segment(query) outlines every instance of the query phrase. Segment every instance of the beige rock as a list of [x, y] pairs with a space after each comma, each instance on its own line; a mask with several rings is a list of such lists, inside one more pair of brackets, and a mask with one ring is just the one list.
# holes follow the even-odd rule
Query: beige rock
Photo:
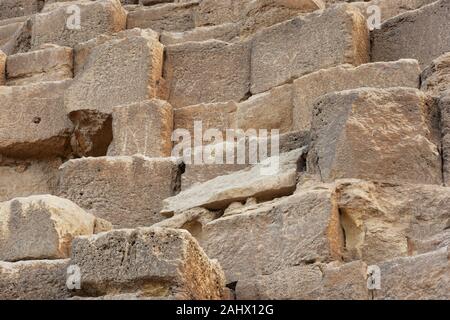
[[369, 58], [368, 50], [369, 46], [369, 39], [366, 21], [357, 9], [346, 4], [342, 4], [319, 12], [297, 17], [293, 19], [259, 31], [254, 37], [253, 41], [251, 59], [251, 93], [256, 94], [290, 81], [295, 78], [317, 70], [345, 63], [356, 65], [367, 62]]
[[16, 198], [2, 204], [0, 211], [0, 228], [1, 232], [0, 239], [0, 260], [7, 261], [12, 261], [36, 259], [57, 259], [66, 258], [70, 256], [72, 238], [81, 235], [90, 235], [94, 233], [95, 217], [68, 200], [49, 195], [40, 195], [23, 198]]
[[442, 149], [442, 161], [443, 171], [442, 169], [443, 177], [443, 181], [446, 186], [450, 186], [450, 90], [443, 94], [439, 101], [439, 105], [441, 120], [440, 126], [442, 135], [441, 139]]
[[280, 270], [269, 275], [259, 275], [248, 279], [238, 280], [236, 288], [236, 298], [239, 300], [275, 300], [282, 299], [305, 300], [369, 300], [370, 296], [367, 287], [367, 265], [360, 261], [356, 261], [347, 264], [339, 265], [333, 263], [327, 264], [318, 264], [303, 266], [296, 266]]
[[450, 297], [450, 267], [448, 246], [436, 251], [412, 257], [404, 257], [391, 260], [380, 264], [381, 274], [381, 290], [375, 292], [375, 299], [390, 300], [448, 300]]
[[0, 108], [0, 153], [5, 156], [21, 158], [32, 157], [64, 156], [70, 151], [69, 146], [69, 135], [72, 125], [66, 115], [64, 108], [63, 93], [71, 81], [67, 80], [58, 82], [48, 82], [40, 84], [32, 84], [24, 86], [5, 87], [0, 87], [0, 101], [2, 102]]
[[421, 76], [421, 89], [428, 92], [428, 93], [438, 97], [443, 94], [448, 90], [450, 90], [450, 51], [432, 61], [431, 65], [426, 68], [423, 72]]
[[201, 184], [195, 185], [173, 197], [164, 200], [164, 207], [161, 212], [163, 215], [169, 215], [180, 212], [195, 207], [203, 207], [209, 209], [225, 209], [230, 203], [244, 200], [249, 197], [254, 197], [263, 200], [272, 199], [282, 196], [291, 194], [295, 190], [297, 173], [297, 162], [306, 149], [302, 148], [281, 155], [268, 158], [264, 161], [250, 168], [224, 176], [220, 176]]
[[129, 13], [127, 19], [127, 29], [138, 28], [149, 28], [158, 32], [167, 31], [171, 31], [182, 32], [191, 29], [195, 27], [194, 17], [198, 6], [198, 1], [186, 1], [183, 3], [170, 3], [147, 8], [145, 7], [141, 7]]
[[48, 81], [56, 81], [70, 79], [73, 77], [73, 62], [72, 49], [67, 47], [53, 46], [47, 46], [35, 51], [13, 55], [8, 57], [7, 64], [7, 85], [22, 85], [32, 83]]
[[43, 5], [43, 1], [35, 0], [2, 0], [0, 3], [0, 20], [17, 17], [30, 15], [36, 13], [41, 10]]
[[132, 33], [125, 33], [123, 37], [114, 38], [93, 48], [81, 71], [76, 74], [73, 83], [67, 91], [65, 97], [66, 112], [81, 110], [94, 110], [104, 113], [111, 114], [113, 106], [125, 105], [153, 98], [157, 95], [157, 87], [162, 74], [163, 47], [154, 37], [154, 32], [136, 31]]
[[2, 25], [1, 23], [0, 26], [0, 48], [2, 48], [14, 35], [23, 25], [23, 22], [10, 22], [12, 23]]
[[[187, 231], [162, 228], [140, 228], [135, 230], [129, 229], [117, 230], [90, 237], [79, 237], [74, 242], [71, 263], [79, 265], [81, 273], [81, 290], [78, 294], [84, 296], [97, 296], [111, 294], [121, 294], [137, 292], [142, 296], [163, 298], [172, 296], [178, 299], [221, 299], [224, 294], [225, 281], [223, 273], [219, 265], [207, 257], [194, 238]], [[106, 243], [111, 250], [103, 250]]]
[[438, 149], [440, 137], [437, 113], [437, 107], [431, 98], [416, 89], [402, 88], [383, 89], [367, 88], [331, 93], [321, 97], [314, 103], [311, 134], [312, 143], [307, 160], [309, 173], [319, 174], [323, 182], [341, 178], [353, 178], [431, 184], [442, 184], [440, 155]]
[[[78, 43], [83, 42], [96, 37], [101, 34], [111, 34], [125, 29], [126, 23], [126, 12], [122, 7], [119, 0], [108, 0], [90, 1], [81, 0], [77, 1], [65, 2], [56, 3], [45, 11], [34, 16], [33, 21], [31, 44], [32, 48], [37, 48], [43, 44], [50, 43], [72, 47]], [[68, 18], [74, 13], [68, 9], [73, 5], [77, 5], [80, 9], [80, 28], [67, 27], [69, 22]]]
[[245, 98], [249, 90], [250, 64], [250, 46], [249, 42], [233, 44], [215, 40], [209, 40], [204, 42], [190, 42], [166, 47], [166, 60], [164, 70], [164, 75], [170, 86], [169, 95], [169, 102], [176, 108], [203, 103], [222, 102], [233, 100], [237, 102]]
[[5, 85], [6, 79], [5, 73], [6, 67], [6, 63], [7, 57], [0, 49], [0, 86], [1, 86]]
[[424, 251], [426, 244], [432, 250], [440, 247], [440, 243], [435, 241], [438, 235], [442, 240], [446, 222], [450, 216], [450, 209], [448, 205], [450, 196], [450, 188], [430, 185], [398, 184], [378, 183], [359, 181], [348, 181], [344, 182], [338, 181], [336, 188], [336, 197], [339, 208], [341, 224], [345, 234], [345, 246], [344, 257], [348, 260], [362, 260], [370, 264], [377, 264], [382, 261], [388, 260], [398, 257], [418, 254]]
[[364, 64], [357, 67], [349, 65], [342, 65], [335, 67], [320, 70], [296, 79], [293, 83], [293, 129], [298, 130], [310, 129], [313, 103], [320, 96], [334, 91], [338, 91], [363, 87], [376, 87], [383, 88], [400, 86], [418, 88], [420, 80], [419, 78], [420, 68], [416, 60], [408, 60], [405, 59], [394, 62], [384, 62]]
[[70, 293], [66, 286], [66, 271], [70, 261], [68, 260], [50, 260], [22, 261], [13, 263], [0, 261], [0, 300], [62, 300], [70, 297]]
[[16, 161], [2, 159], [0, 162], [0, 202], [10, 200], [16, 197], [26, 197], [31, 195], [46, 194], [54, 194], [58, 179], [58, 168], [63, 162], [59, 159], [39, 161], [34, 160]]
[[200, 243], [209, 257], [217, 259], [225, 272], [228, 283], [250, 278], [257, 275], [270, 274], [289, 267], [314, 262], [326, 262], [340, 259], [343, 241], [339, 221], [338, 209], [333, 199], [332, 189], [325, 186], [320, 186], [287, 197], [244, 207], [241, 213], [217, 219], [203, 226], [202, 232], [198, 237]]
[[183, 32], [162, 32], [160, 41], [165, 45], [170, 45], [182, 43], [190, 41], [195, 41], [199, 42], [204, 41], [211, 39], [222, 40], [220, 41], [230, 42], [237, 39], [240, 34], [240, 25], [235, 23], [226, 23], [216, 26], [211, 26], [199, 27]]
[[[0, 33], [7, 33], [7, 37], [1, 40], [0, 50], [2, 50], [5, 54], [10, 55], [21, 52], [25, 52], [31, 49], [31, 40], [32, 19], [28, 17], [25, 21], [17, 22], [13, 22], [13, 26], [4, 25], [6, 26], [1, 28]], [[4, 29], [7, 28], [7, 30]]]
[[165, 101], [155, 99], [125, 106], [114, 107], [112, 115], [113, 119], [113, 140], [108, 151], [109, 156], [141, 154], [150, 157], [168, 157], [171, 155], [172, 147], [171, 137], [173, 129], [173, 114], [171, 105]]
[[182, 167], [180, 163], [172, 158], [148, 158], [143, 156], [108, 157], [86, 158], [68, 161], [60, 167], [60, 177], [57, 195], [70, 199], [86, 210], [98, 217], [108, 220], [113, 224], [115, 228], [149, 226], [162, 220], [163, 216], [158, 213], [162, 207], [162, 200], [175, 194], [179, 189]]
[[[435, 58], [450, 50], [450, 34], [447, 32], [450, 26], [449, 12], [450, 4], [447, 0], [440, 0], [415, 10], [404, 13], [386, 21], [382, 24], [380, 29], [375, 29], [371, 34], [371, 57], [372, 61], [387, 61], [396, 60], [402, 58], [413, 58], [418, 60], [422, 67], [426, 66]], [[422, 40], [417, 42], [418, 37]]]

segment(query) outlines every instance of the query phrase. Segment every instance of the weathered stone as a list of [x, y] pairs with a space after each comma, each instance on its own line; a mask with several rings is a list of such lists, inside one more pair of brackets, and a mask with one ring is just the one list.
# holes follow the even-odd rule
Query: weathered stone
[[369, 58], [368, 50], [369, 46], [369, 39], [366, 21], [358, 10], [346, 4], [342, 4], [319, 12], [297, 17], [293, 19], [259, 31], [255, 36], [253, 40], [251, 59], [251, 94], [259, 93], [292, 80], [292, 79], [317, 70], [345, 63], [356, 65], [367, 62]]
[[68, 89], [65, 96], [65, 104], [67, 112], [82, 110], [96, 110], [100, 112], [110, 114], [114, 106], [130, 104], [153, 98], [157, 95], [158, 84], [162, 74], [163, 46], [155, 39], [153, 30], [148, 32], [139, 30], [134, 32], [126, 33], [121, 36], [105, 42], [93, 48], [82, 69], [76, 75], [72, 84]]
[[0, 46], [0, 50], [1, 50], [8, 55], [12, 55], [16, 53], [28, 51], [31, 47], [31, 34], [32, 24], [31, 19], [27, 19], [27, 20], [23, 22], [15, 23], [12, 30], [8, 28], [7, 33], [9, 33], [6, 39], [2, 40], [2, 44]]
[[1, 86], [5, 85], [6, 79], [5, 73], [6, 67], [6, 63], [7, 57], [0, 49], [0, 86]]
[[439, 106], [441, 118], [440, 126], [442, 135], [441, 137], [442, 153], [442, 165], [443, 181], [446, 186], [450, 186], [450, 90], [446, 91], [439, 100]]
[[[140, 228], [135, 230], [129, 229], [117, 230], [90, 237], [79, 237], [74, 241], [71, 263], [79, 265], [81, 273], [81, 290], [78, 294], [84, 296], [99, 296], [113, 293], [120, 294], [138, 292], [145, 297], [168, 297], [173, 296], [179, 299], [221, 299], [224, 294], [225, 281], [223, 273], [219, 265], [207, 257], [194, 238], [187, 231], [161, 228]], [[104, 250], [106, 244], [110, 250]]]
[[438, 97], [443, 94], [448, 90], [450, 90], [450, 52], [445, 54], [432, 61], [431, 65], [426, 68], [423, 72], [421, 76], [421, 89], [434, 96]]
[[58, 179], [58, 168], [63, 162], [59, 159], [40, 161], [17, 161], [4, 159], [0, 159], [0, 202], [10, 200], [16, 197], [24, 197], [41, 194], [54, 194]]
[[14, 55], [8, 57], [7, 64], [7, 85], [20, 85], [48, 81], [56, 81], [70, 79], [73, 77], [73, 62], [72, 49], [67, 47], [51, 46], [46, 46], [39, 50], [26, 53], [22, 53]]
[[450, 267], [448, 246], [439, 250], [416, 256], [399, 258], [379, 264], [381, 272], [381, 290], [375, 292], [375, 299], [390, 300], [448, 300], [450, 297]]
[[190, 41], [195, 41], [199, 42], [204, 41], [211, 39], [222, 40], [220, 41], [230, 42], [237, 39], [240, 34], [240, 25], [233, 23], [226, 23], [221, 25], [215, 26], [208, 26], [195, 28], [184, 32], [162, 32], [160, 40], [164, 45], [170, 45], [177, 44]]
[[450, 216], [450, 188], [430, 185], [418, 185], [377, 183], [361, 181], [338, 181], [336, 188], [336, 197], [339, 208], [341, 224], [345, 234], [345, 247], [344, 256], [346, 260], [362, 260], [370, 264], [374, 264], [397, 257], [412, 255], [423, 252], [426, 244], [433, 250], [441, 245], [435, 242], [437, 236], [445, 232], [445, 224]]
[[0, 99], [1, 103], [0, 122], [0, 153], [5, 156], [21, 158], [34, 157], [63, 156], [69, 152], [69, 135], [72, 125], [66, 115], [64, 108], [63, 94], [65, 90], [70, 83], [70, 80], [58, 82], [48, 82], [40, 84], [33, 84], [22, 86], [0, 87]]
[[292, 266], [314, 262], [326, 262], [334, 260], [340, 260], [343, 242], [339, 220], [338, 209], [334, 202], [332, 190], [325, 186], [319, 187], [301, 191], [291, 196], [259, 204], [247, 206], [239, 213], [217, 219], [203, 226], [202, 233], [197, 236], [202, 247], [210, 257], [218, 260], [224, 271], [228, 282], [240, 281], [257, 275], [270, 274], [276, 271]]
[[142, 28], [144, 29], [149, 28], [158, 32], [167, 31], [173, 31], [180, 32], [195, 28], [194, 18], [198, 5], [198, 1], [188, 1], [184, 3], [170, 3], [148, 8], [144, 7], [141, 7], [129, 13], [127, 19], [127, 29], [138, 28]]
[[268, 158], [262, 162], [250, 168], [225, 176], [220, 176], [201, 184], [195, 185], [173, 197], [164, 200], [164, 207], [161, 213], [168, 215], [196, 207], [203, 207], [209, 209], [225, 209], [230, 203], [244, 200], [249, 197], [253, 197], [263, 200], [272, 199], [282, 196], [291, 194], [295, 189], [297, 172], [297, 162], [305, 150], [301, 148], [281, 155]]
[[164, 69], [164, 75], [170, 86], [169, 95], [169, 102], [175, 108], [203, 103], [220, 102], [232, 100], [237, 102], [245, 98], [249, 91], [250, 65], [250, 42], [245, 42], [233, 44], [215, 40], [210, 40], [203, 42], [190, 42], [166, 47], [166, 61]]
[[332, 92], [363, 87], [374, 87], [383, 88], [400, 86], [418, 88], [420, 80], [420, 68], [416, 60], [405, 60], [407, 59], [394, 62], [384, 62], [364, 64], [357, 67], [349, 65], [342, 65], [317, 71], [299, 78], [293, 82], [293, 130], [302, 130], [309, 129], [311, 125], [311, 119], [313, 104], [314, 100], [322, 95]]
[[17, 17], [30, 15], [36, 13], [43, 8], [43, 1], [39, 0], [2, 0], [0, 3], [0, 20]]
[[58, 259], [70, 257], [72, 239], [80, 235], [90, 235], [94, 233], [95, 217], [68, 200], [49, 195], [41, 195], [24, 198], [16, 198], [2, 204], [0, 210], [0, 228], [2, 232], [0, 236], [0, 260], [7, 261], [12, 261], [36, 259]]
[[50, 260], [28, 261], [22, 261], [13, 263], [0, 261], [0, 300], [60, 300], [70, 298], [70, 293], [66, 286], [66, 276], [67, 268], [70, 260]]
[[[96, 37], [101, 34], [111, 34], [125, 29], [126, 23], [126, 12], [122, 7], [119, 0], [106, 0], [92, 1], [78, 0], [80, 1], [62, 2], [58, 2], [51, 6], [47, 7], [45, 12], [37, 14], [33, 18], [33, 23], [31, 45], [33, 48], [37, 48], [46, 43], [50, 43], [72, 47], [76, 44]], [[68, 23], [72, 23], [68, 19], [74, 13], [67, 9], [76, 4], [80, 10], [80, 25], [77, 29], [76, 25], [68, 27]]]
[[[450, 3], [446, 0], [440, 0], [415, 10], [404, 13], [386, 21], [382, 24], [380, 29], [375, 29], [371, 34], [371, 55], [372, 61], [387, 61], [396, 60], [402, 58], [413, 58], [418, 60], [422, 67], [426, 66], [435, 58], [450, 50], [450, 34], [447, 32], [450, 27]], [[417, 41], [417, 37], [420, 37], [421, 41]]]
[[0, 25], [0, 48], [2, 48], [14, 35], [23, 25], [23, 22], [13, 22], [8, 24], [2, 25]]
[[236, 298], [239, 300], [272, 300], [276, 299], [311, 300], [369, 300], [370, 296], [367, 287], [367, 265], [360, 261], [357, 261], [346, 264], [340, 265], [333, 263], [327, 265], [319, 264], [286, 268], [268, 275], [259, 275], [255, 277], [247, 279], [239, 280], [236, 287]]
[[182, 170], [180, 163], [172, 158], [149, 158], [142, 156], [109, 157], [87, 158], [68, 161], [61, 166], [60, 179], [58, 189], [58, 195], [73, 201], [83, 208], [96, 216], [103, 218], [111, 222], [115, 228], [149, 226], [162, 220], [163, 216], [158, 213], [162, 207], [162, 200], [175, 194], [179, 189]]
[[168, 157], [171, 155], [172, 147], [171, 137], [173, 129], [173, 114], [171, 105], [165, 101], [155, 99], [124, 106], [115, 107], [112, 114], [113, 120], [113, 139], [108, 151], [109, 156], [141, 154], [150, 157]]
[[312, 143], [307, 160], [309, 173], [319, 174], [323, 182], [341, 178], [358, 178], [363, 179], [432, 184], [442, 184], [440, 155], [438, 149], [440, 138], [437, 107], [430, 97], [416, 89], [402, 88], [383, 89], [367, 88], [330, 93], [317, 99], [314, 105], [311, 134]]

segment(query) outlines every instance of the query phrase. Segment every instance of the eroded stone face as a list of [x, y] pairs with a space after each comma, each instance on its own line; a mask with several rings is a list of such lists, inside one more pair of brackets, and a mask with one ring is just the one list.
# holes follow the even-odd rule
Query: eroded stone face
[[[223, 272], [217, 263], [209, 259], [192, 236], [187, 231], [164, 228], [141, 228], [133, 230], [129, 229], [117, 230], [91, 237], [79, 237], [74, 241], [71, 263], [80, 266], [82, 287], [78, 295], [89, 296], [135, 292], [142, 297], [152, 297], [156, 298], [173, 297], [177, 299], [221, 299], [225, 294], [225, 281]], [[104, 250], [104, 245], [109, 245], [111, 250]]]
[[450, 186], [450, 91], [447, 91], [439, 100], [439, 107], [441, 115], [442, 149], [443, 171], [443, 178], [445, 186]]
[[60, 169], [60, 179], [57, 194], [71, 200], [94, 215], [109, 221], [117, 228], [149, 226], [162, 220], [163, 216], [159, 214], [163, 199], [173, 196], [179, 190], [182, 167], [180, 163], [173, 158], [149, 158], [137, 155], [133, 156], [86, 158], [67, 161]]
[[312, 142], [307, 160], [308, 172], [318, 174], [324, 182], [342, 178], [356, 178], [372, 180], [433, 184], [442, 184], [440, 155], [438, 149], [440, 138], [437, 106], [431, 97], [415, 89], [400, 88], [384, 89], [362, 88], [358, 89], [331, 93], [317, 99], [314, 105], [311, 136]]
[[432, 62], [423, 72], [421, 76], [421, 89], [434, 96], [438, 97], [444, 94], [448, 90], [450, 90], [450, 52], [449, 52], [432, 61]]
[[7, 261], [46, 259], [59, 259], [69, 257], [71, 250], [71, 242], [76, 236], [93, 234], [96, 218], [69, 200], [47, 195], [42, 196], [32, 196], [25, 198], [16, 198], [2, 204], [0, 210], [0, 228], [1, 232], [0, 239], [0, 260]]

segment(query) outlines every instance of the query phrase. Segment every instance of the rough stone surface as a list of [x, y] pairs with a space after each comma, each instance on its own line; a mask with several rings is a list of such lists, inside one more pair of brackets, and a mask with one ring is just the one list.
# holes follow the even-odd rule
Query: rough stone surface
[[302, 130], [309, 129], [311, 125], [311, 119], [313, 104], [314, 100], [323, 95], [331, 92], [357, 88], [360, 87], [373, 87], [384, 88], [400, 86], [418, 88], [420, 80], [419, 78], [420, 68], [416, 60], [407, 60], [406, 59], [393, 62], [384, 62], [364, 64], [357, 67], [349, 65], [342, 65], [317, 71], [294, 80], [293, 85], [293, 130]]
[[5, 74], [6, 66], [6, 62], [7, 58], [5, 54], [0, 50], [0, 86], [1, 86], [5, 85], [6, 79], [6, 72]]
[[[76, 1], [56, 3], [48, 8], [46, 11], [38, 14], [33, 17], [33, 24], [31, 42], [32, 48], [37, 48], [43, 44], [47, 43], [51, 43], [63, 46], [73, 47], [75, 44], [89, 40], [101, 34], [111, 34], [125, 29], [126, 23], [126, 12], [122, 7], [119, 0], [108, 0], [90, 1], [81, 0]], [[80, 29], [69, 29], [67, 26], [69, 14], [67, 12], [68, 8], [75, 4], [80, 8]]]
[[89, 235], [94, 233], [95, 217], [86, 212], [71, 201], [46, 194], [45, 196], [32, 196], [25, 198], [16, 198], [2, 204], [0, 210], [0, 228], [1, 232], [0, 239], [0, 260], [7, 261], [46, 259], [57, 259], [66, 258], [70, 255], [72, 239], [80, 235]]
[[[418, 60], [422, 67], [426, 66], [435, 58], [450, 50], [450, 34], [447, 32], [450, 27], [450, 3], [446, 0], [440, 0], [415, 10], [404, 13], [386, 21], [381, 25], [381, 29], [375, 29], [371, 34], [371, 57], [372, 61], [386, 61], [397, 60], [401, 58], [413, 58]], [[421, 40], [417, 41], [418, 36]]]
[[164, 76], [169, 84], [169, 102], [175, 108], [203, 103], [220, 102], [231, 100], [238, 102], [246, 97], [249, 91], [250, 81], [250, 42], [245, 42], [233, 44], [215, 40], [209, 40], [204, 42], [190, 42], [166, 47], [166, 58], [164, 70]]
[[31, 47], [31, 33], [32, 25], [31, 18], [27, 18], [25, 21], [13, 22], [6, 25], [0, 28], [0, 34], [4, 35], [6, 34], [5, 38], [1, 40], [0, 50], [4, 51], [7, 55], [11, 55], [16, 53], [28, 51]]
[[184, 32], [162, 32], [160, 40], [164, 45], [170, 45], [177, 44], [190, 41], [205, 41], [211, 39], [222, 40], [220, 41], [230, 42], [235, 40], [239, 37], [240, 33], [240, 25], [233, 23], [227, 23], [216, 26], [208, 26], [195, 28]]
[[168, 157], [171, 155], [172, 147], [171, 137], [173, 129], [173, 113], [171, 105], [164, 101], [155, 99], [131, 105], [115, 107], [112, 114], [113, 120], [113, 140], [108, 151], [108, 155], [112, 156], [140, 154], [150, 157]]
[[368, 62], [369, 58], [368, 50], [369, 46], [369, 39], [366, 21], [357, 9], [345, 4], [342, 4], [316, 13], [312, 13], [306, 16], [301, 16], [260, 31], [256, 34], [253, 40], [251, 59], [251, 94], [259, 93], [303, 75], [317, 70], [345, 63], [356, 65]]
[[[272, 199], [281, 196], [287, 195], [293, 192], [296, 184], [297, 162], [304, 152], [304, 147], [290, 152], [269, 158], [251, 168], [236, 172], [230, 175], [220, 176], [182, 192], [175, 196], [164, 200], [164, 206], [162, 213], [168, 215], [199, 206], [211, 209], [220, 209], [225, 208], [232, 202], [244, 200], [249, 197], [255, 197], [261, 199]], [[277, 160], [279, 163], [272, 163], [271, 160]]]
[[423, 72], [421, 76], [421, 89], [428, 92], [434, 96], [438, 97], [445, 93], [445, 91], [450, 90], [450, 51], [432, 61], [431, 65], [426, 68]]
[[356, 178], [372, 180], [401, 181], [415, 183], [442, 184], [441, 162], [438, 146], [440, 142], [438, 115], [438, 109], [433, 99], [416, 89], [402, 88], [382, 89], [363, 88], [332, 93], [321, 97], [314, 103], [311, 134], [312, 144], [307, 158], [308, 172], [318, 174], [324, 182], [342, 178]]
[[[141, 228], [134, 230], [128, 229], [112, 231], [91, 237], [79, 237], [74, 242], [71, 262], [79, 266], [81, 271], [81, 281], [82, 285], [80, 295], [91, 296], [99, 296], [109, 294], [137, 292], [146, 297], [168, 297], [173, 296], [179, 299], [221, 299], [225, 291], [225, 281], [223, 273], [219, 265], [207, 257], [194, 238], [187, 231], [161, 228]], [[109, 250], [104, 250], [105, 245], [109, 246]]]
[[72, 49], [67, 47], [49, 46], [38, 50], [26, 53], [22, 53], [14, 55], [8, 57], [7, 64], [7, 85], [23, 85], [33, 83], [48, 81], [56, 81], [70, 79], [73, 77], [73, 62]]
[[41, 83], [22, 86], [0, 87], [0, 151], [1, 155], [21, 158], [30, 157], [41, 157], [65, 155], [69, 152], [69, 136], [72, 126], [66, 115], [63, 98], [64, 92], [67, 87], [70, 83], [70, 79], [66, 81]]
[[43, 1], [37, 0], [2, 0], [0, 3], [0, 20], [17, 17], [25, 16], [36, 13], [43, 8]]
[[137, 35], [131, 34], [127, 37], [111, 40], [99, 45], [93, 49], [82, 70], [75, 76], [73, 83], [67, 91], [65, 97], [65, 104], [67, 112], [79, 110], [95, 110], [105, 113], [111, 113], [114, 106], [125, 105], [153, 98], [157, 95], [157, 86], [162, 74], [163, 46], [155, 39], [153, 32], [141, 31]]
[[180, 163], [172, 158], [148, 158], [143, 156], [108, 157], [86, 158], [68, 161], [60, 167], [60, 179], [58, 189], [58, 195], [73, 201], [86, 210], [98, 217], [108, 220], [117, 228], [149, 226], [162, 220], [163, 216], [159, 214], [162, 207], [162, 200], [176, 194], [179, 188], [182, 169]]
[[3, 300], [62, 300], [70, 297], [70, 293], [66, 286], [66, 271], [70, 261], [68, 260], [50, 260], [22, 261], [13, 263], [0, 261], [0, 299]]
[[444, 94], [439, 101], [439, 106], [441, 117], [441, 133], [442, 135], [441, 139], [442, 147], [442, 156], [443, 166], [442, 170], [443, 176], [443, 181], [446, 186], [450, 186], [450, 90]]

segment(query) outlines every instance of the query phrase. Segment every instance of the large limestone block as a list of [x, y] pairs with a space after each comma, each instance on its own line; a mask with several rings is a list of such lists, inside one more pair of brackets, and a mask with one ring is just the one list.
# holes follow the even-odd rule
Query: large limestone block
[[0, 162], [0, 202], [10, 200], [16, 197], [26, 197], [31, 195], [46, 194], [54, 194], [58, 179], [58, 168], [62, 162], [60, 159], [37, 161], [15, 161], [2, 159]]
[[[77, 265], [81, 272], [81, 291], [76, 294], [84, 296], [100, 296], [111, 294], [137, 293], [141, 297], [188, 299], [221, 299], [225, 292], [225, 281], [223, 272], [217, 262], [210, 260], [192, 236], [187, 231], [162, 228], [139, 228], [134, 230], [130, 229], [116, 230], [91, 237], [79, 237], [74, 242], [71, 263]], [[105, 251], [105, 245], [110, 249]]]
[[398, 258], [379, 264], [381, 272], [381, 290], [374, 292], [375, 299], [386, 300], [448, 300], [450, 297], [450, 255], [448, 246], [439, 250], [415, 256]]
[[250, 197], [254, 197], [262, 200], [271, 199], [290, 194], [295, 190], [297, 175], [297, 162], [304, 152], [305, 148], [301, 148], [276, 156], [271, 157], [250, 168], [227, 175], [217, 177], [204, 183], [195, 185], [189, 189], [182, 192], [175, 196], [164, 200], [164, 206], [162, 213], [166, 215], [170, 215], [188, 209], [196, 207], [203, 207], [209, 209], [225, 209], [231, 202], [242, 201]]
[[308, 172], [320, 175], [323, 182], [341, 178], [356, 178], [373, 180], [398, 181], [429, 184], [442, 184], [440, 155], [438, 149], [440, 137], [437, 106], [429, 96], [416, 89], [404, 88], [381, 89], [369, 88], [361, 88], [352, 90], [331, 93], [317, 99], [314, 105], [311, 134], [312, 144], [307, 158]]
[[375, 29], [371, 34], [371, 57], [372, 61], [387, 61], [396, 60], [402, 58], [413, 58], [418, 60], [422, 67], [426, 66], [435, 58], [450, 50], [450, 35], [448, 31], [450, 27], [450, 2], [446, 0], [440, 0], [415, 10], [404, 13], [386, 21], [382, 24], [380, 29]]
[[4, 156], [8, 156], [20, 158], [33, 157], [64, 156], [69, 152], [69, 136], [72, 126], [71, 122], [67, 117], [64, 107], [64, 93], [71, 80], [57, 82], [49, 82], [38, 84], [33, 84], [22, 86], [0, 87], [0, 151]]
[[0, 3], [0, 20], [17, 17], [26, 16], [36, 13], [43, 8], [43, 1], [39, 0], [2, 0]]
[[7, 57], [0, 49], [0, 86], [1, 86], [5, 85], [6, 79], [6, 72], [5, 74], [6, 67], [6, 63]]
[[326, 262], [340, 259], [343, 241], [339, 221], [338, 209], [334, 201], [332, 190], [324, 186], [300, 192], [288, 197], [245, 207], [234, 214], [220, 218], [206, 224], [198, 238], [202, 247], [210, 257], [218, 260], [224, 271], [228, 282], [240, 281], [257, 275], [268, 274], [293, 266], [315, 262]]
[[209, 40], [204, 42], [189, 42], [182, 44], [167, 46], [164, 73], [165, 77], [169, 84], [169, 101], [175, 108], [203, 103], [220, 102], [232, 100], [238, 102], [247, 96], [250, 83], [250, 42], [244, 42], [232, 44], [216, 40]]
[[418, 88], [420, 80], [420, 68], [416, 60], [410, 60], [405, 59], [394, 62], [384, 62], [364, 64], [357, 67], [349, 65], [342, 65], [335, 67], [320, 70], [296, 79], [293, 83], [293, 130], [302, 130], [309, 129], [311, 125], [311, 119], [313, 104], [314, 100], [323, 95], [335, 91], [339, 91], [364, 87], [374, 87], [383, 88], [400, 86]]
[[359, 10], [346, 4], [342, 4], [319, 12], [297, 17], [293, 19], [259, 31], [254, 37], [253, 41], [251, 59], [251, 94], [259, 93], [292, 80], [292, 79], [317, 70], [346, 63], [357, 65], [368, 62], [369, 58], [369, 39], [366, 21]]
[[170, 45], [177, 44], [190, 41], [195, 41], [199, 42], [204, 41], [211, 39], [215, 39], [227, 42], [236, 41], [240, 34], [240, 25], [236, 23], [226, 23], [216, 26], [209, 26], [199, 27], [183, 32], [162, 32], [160, 40], [164, 45]]
[[339, 207], [341, 224], [345, 234], [345, 247], [344, 256], [346, 260], [363, 260], [369, 264], [374, 264], [398, 257], [412, 255], [423, 252], [427, 246], [429, 252], [442, 246], [445, 241], [446, 223], [450, 217], [450, 188], [430, 185], [377, 183], [360, 181], [339, 181], [336, 186], [337, 202]]
[[173, 112], [170, 104], [161, 100], [154, 99], [126, 106], [114, 107], [112, 115], [113, 121], [112, 125], [113, 131], [113, 139], [108, 151], [108, 156], [115, 156], [139, 154], [150, 157], [168, 157], [171, 155], [172, 147], [171, 137], [173, 128]]
[[[72, 47], [78, 43], [83, 42], [96, 37], [101, 34], [111, 34], [125, 29], [126, 23], [126, 12], [121, 5], [120, 0], [106, 0], [92, 1], [78, 0], [80, 1], [60, 2], [48, 7], [45, 11], [38, 14], [33, 17], [33, 23], [31, 43], [32, 48], [36, 48], [46, 43], [50, 43]], [[79, 28], [68, 27], [69, 19], [75, 12], [69, 7], [77, 5], [80, 10], [80, 24]]]
[[175, 195], [179, 188], [182, 169], [182, 165], [176, 160], [172, 158], [149, 158], [142, 156], [123, 156], [117, 157], [84, 158], [75, 160], [71, 160], [62, 165], [60, 169], [60, 179], [58, 189], [59, 195], [73, 201], [96, 216], [110, 221], [116, 228], [146, 226], [151, 225], [162, 220], [163, 216], [159, 214], [162, 207], [162, 200]]
[[157, 95], [157, 88], [162, 75], [163, 47], [157, 40], [153, 31], [134, 30], [112, 38], [108, 41], [94, 40], [93, 44], [100, 43], [92, 49], [82, 68], [76, 75], [72, 84], [65, 94], [65, 104], [67, 112], [82, 110], [94, 110], [104, 113], [110, 114], [114, 106], [130, 104], [153, 98]]
[[49, 195], [40, 195], [23, 198], [16, 198], [2, 204], [0, 210], [0, 260], [7, 261], [12, 261], [36, 259], [57, 259], [66, 258], [70, 256], [72, 238], [81, 235], [90, 235], [94, 233], [95, 222], [96, 218], [69, 200]]
[[66, 282], [67, 268], [70, 260], [45, 260], [23, 261], [13, 263], [0, 261], [0, 300], [62, 300], [70, 297], [70, 293], [66, 286]]
[[44, 46], [43, 48], [32, 52], [16, 54], [8, 57], [7, 64], [7, 85], [20, 85], [48, 81], [56, 81], [70, 79], [73, 77], [73, 62], [72, 49], [67, 47], [53, 46]]
[[198, 1], [185, 1], [181, 3], [172, 3], [160, 5], [152, 7], [141, 7], [128, 13], [127, 21], [127, 29], [138, 28], [142, 28], [144, 29], [149, 28], [158, 32], [167, 31], [183, 32], [195, 27], [195, 16], [198, 5]]
[[443, 94], [439, 101], [439, 106], [441, 117], [442, 146], [443, 174], [443, 178], [445, 186], [450, 186], [450, 90]]
[[31, 39], [32, 19], [28, 18], [23, 21], [12, 22], [1, 27], [0, 28], [0, 37], [3, 37], [0, 40], [0, 50], [1, 50], [8, 55], [11, 55], [16, 53], [29, 51], [31, 47]]
[[424, 70], [421, 76], [421, 89], [434, 96], [438, 97], [444, 94], [448, 90], [450, 90], [450, 52], [449, 52], [433, 60], [431, 64]]
[[239, 300], [282, 300], [286, 299], [293, 300], [369, 300], [370, 296], [367, 287], [367, 265], [360, 261], [356, 261], [346, 264], [340, 265], [335, 263], [325, 264], [318, 264], [303, 266], [296, 266], [280, 270], [269, 275], [260, 275], [247, 279], [239, 280], [236, 287], [236, 298]]

